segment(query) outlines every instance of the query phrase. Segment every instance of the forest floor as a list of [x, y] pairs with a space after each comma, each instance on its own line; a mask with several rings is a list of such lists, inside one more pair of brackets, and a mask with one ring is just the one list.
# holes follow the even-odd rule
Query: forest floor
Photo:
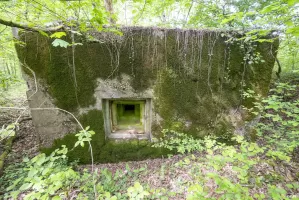
[[[16, 136], [13, 143], [11, 151], [6, 160], [6, 165], [13, 163], [17, 163], [22, 161], [24, 157], [28, 156], [31, 157], [35, 156], [38, 152], [39, 149], [38, 146], [39, 143], [36, 131], [32, 123], [32, 119], [30, 115], [30, 111], [28, 110], [25, 111], [16, 109], [2, 109], [0, 112], [0, 127], [13, 123], [20, 117], [18, 121], [19, 124], [16, 130]], [[19, 82], [5, 92], [4, 101], [1, 106], [10, 107], [28, 107], [28, 103], [26, 100], [26, 84], [23, 82]], [[1, 152], [1, 145], [0, 147], [0, 154]]]

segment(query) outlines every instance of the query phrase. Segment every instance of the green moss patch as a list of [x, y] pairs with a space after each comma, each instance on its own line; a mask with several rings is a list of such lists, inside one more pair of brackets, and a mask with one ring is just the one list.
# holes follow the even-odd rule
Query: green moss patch
[[[101, 111], [96, 110], [92, 110], [87, 113], [79, 117], [81, 124], [85, 127], [89, 126], [91, 130], [95, 131], [96, 134], [92, 136], [92, 139], [91, 144], [93, 148], [94, 158], [98, 158], [101, 151], [101, 149], [105, 144], [106, 142], [105, 137], [104, 126], [103, 115]], [[69, 133], [71, 134], [68, 134], [62, 138], [58, 139], [55, 140], [52, 147], [50, 148], [44, 148], [40, 150], [48, 154], [52, 152], [56, 149], [61, 147], [61, 145], [66, 145], [69, 150], [70, 150], [68, 154], [70, 161], [73, 161], [79, 159], [80, 164], [81, 163], [90, 163], [91, 161], [90, 153], [89, 148], [87, 144], [83, 147], [80, 146], [76, 148], [73, 148], [75, 144], [78, 139], [75, 135], [76, 134]]]
[[[122, 141], [106, 140], [105, 137], [103, 115], [101, 111], [96, 110], [92, 110], [85, 114], [80, 117], [80, 121], [84, 127], [90, 126], [90, 130], [94, 130], [97, 134], [93, 135], [91, 143], [93, 150], [94, 161], [98, 163], [117, 162], [123, 161], [142, 160], [149, 158], [154, 158], [161, 157], [170, 153], [170, 151], [165, 149], [159, 148], [155, 148], [151, 147], [152, 143], [146, 140], [132, 140]], [[68, 155], [69, 161], [73, 161], [78, 160], [82, 164], [87, 164], [91, 163], [91, 159], [89, 147], [87, 144], [83, 147], [79, 146], [74, 149], [74, 145], [78, 140], [75, 134], [68, 134], [60, 139], [56, 139], [52, 147], [50, 148], [42, 148], [41, 151], [47, 154], [49, 154], [62, 145], [66, 145], [69, 150]]]

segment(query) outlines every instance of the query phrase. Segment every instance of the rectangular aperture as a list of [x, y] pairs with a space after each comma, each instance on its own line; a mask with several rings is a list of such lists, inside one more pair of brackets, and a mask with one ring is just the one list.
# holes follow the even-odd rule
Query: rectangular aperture
[[135, 100], [137, 101], [129, 100], [131, 101], [125, 100], [116, 100], [114, 101], [110, 101], [110, 110], [111, 116], [110, 121], [111, 119], [111, 129], [112, 133], [133, 134], [143, 134], [145, 131], [144, 123], [145, 111], [144, 106], [145, 108], [145, 101]]
[[133, 138], [138, 138], [145, 139], [150, 138], [151, 126], [151, 99], [147, 98], [148, 99], [102, 99], [102, 106], [104, 117], [105, 126], [105, 130], [107, 137], [112, 138], [120, 139]]

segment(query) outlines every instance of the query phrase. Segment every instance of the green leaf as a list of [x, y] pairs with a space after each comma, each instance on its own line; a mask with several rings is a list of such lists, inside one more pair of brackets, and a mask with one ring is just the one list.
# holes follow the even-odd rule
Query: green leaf
[[48, 200], [49, 199], [48, 194], [45, 194], [39, 198], [42, 200]]
[[59, 39], [55, 39], [52, 43], [53, 46], [56, 47], [60, 46], [61, 47], [67, 48], [69, 45], [69, 43], [63, 40]]
[[294, 4], [299, 3], [299, 1], [297, 0], [288, 0], [288, 5], [291, 6], [296, 5]]
[[30, 170], [28, 174], [29, 179], [30, 178], [33, 178], [38, 172], [38, 170], [37, 170], [34, 168]]
[[23, 191], [28, 189], [32, 187], [31, 186], [34, 184], [32, 183], [26, 183], [22, 185], [19, 189], [19, 190]]
[[40, 157], [36, 160], [36, 164], [38, 165], [42, 165], [46, 160], [46, 155], [44, 154], [40, 154]]
[[269, 5], [263, 8], [263, 11], [262, 9], [261, 14], [265, 14], [279, 9], [281, 6], [281, 5], [276, 2], [274, 3]]
[[23, 162], [28, 162], [29, 160], [29, 158], [28, 157], [24, 157], [23, 160]]
[[293, 26], [295, 24], [290, 20], [284, 23], [288, 26]]
[[66, 34], [65, 32], [64, 32], [56, 32], [49, 37], [54, 38], [60, 38], [67, 35]]
[[19, 199], [17, 198], [20, 193], [20, 191], [14, 191], [10, 193], [10, 194], [13, 199]]
[[6, 191], [9, 191], [15, 188], [18, 183], [23, 179], [21, 178], [19, 178], [13, 182], [13, 184], [6, 188]]
[[295, 121], [292, 121], [292, 125], [295, 127], [299, 125], [299, 122]]
[[42, 171], [42, 175], [46, 175], [49, 171], [50, 172], [51, 169], [50, 168], [46, 168]]
[[49, 37], [47, 33], [43, 31], [39, 30], [39, 33], [44, 36], [47, 37]]
[[288, 28], [286, 31], [286, 33], [291, 34], [295, 36], [299, 36], [299, 27], [295, 27], [291, 28]]
[[221, 24], [225, 24], [235, 19], [236, 17], [237, 16], [233, 15], [228, 18], [222, 20], [221, 23]]
[[61, 197], [57, 195], [53, 197], [52, 200], [61, 200]]

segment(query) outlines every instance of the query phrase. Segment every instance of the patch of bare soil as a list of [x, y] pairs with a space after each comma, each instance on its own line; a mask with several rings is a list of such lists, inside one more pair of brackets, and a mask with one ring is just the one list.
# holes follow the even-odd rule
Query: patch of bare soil
[[15, 138], [13, 143], [11, 152], [8, 157], [6, 162], [8, 163], [12, 163], [21, 162], [24, 156], [25, 157], [29, 157], [29, 158], [33, 157], [38, 154], [39, 148], [39, 146], [38, 137], [34, 127], [31, 118], [20, 123], [17, 132], [16, 138]]
[[[5, 164], [6, 166], [10, 164], [17, 163], [21, 162], [24, 156], [32, 157], [37, 154], [39, 149], [38, 146], [39, 143], [38, 136], [32, 123], [32, 118], [31, 118], [29, 109], [25, 110], [11, 109], [0, 109], [0, 126], [6, 126], [12, 123], [15, 123], [18, 118], [18, 125], [16, 130], [16, 134], [14, 138], [10, 153], [5, 160]], [[20, 96], [19, 98], [15, 98], [11, 99], [6, 105], [12, 107], [28, 107], [25, 96]], [[5, 144], [1, 143], [0, 142], [0, 154], [3, 149]]]

